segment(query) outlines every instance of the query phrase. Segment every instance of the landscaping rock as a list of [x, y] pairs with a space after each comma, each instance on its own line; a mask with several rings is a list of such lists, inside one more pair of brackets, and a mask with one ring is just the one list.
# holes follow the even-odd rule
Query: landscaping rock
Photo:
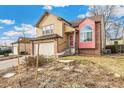
[[15, 75], [17, 73], [8, 73], [4, 75], [3, 78], [9, 78]]
[[83, 70], [79, 69], [74, 69], [74, 71], [81, 73], [83, 73]]
[[116, 73], [113, 75], [118, 78], [120, 77], [120, 75]]
[[42, 71], [43, 69], [42, 68], [38, 68], [38, 71]]
[[35, 69], [31, 68], [30, 70], [33, 71]]
[[63, 70], [71, 70], [75, 67], [73, 66], [67, 66], [67, 65], [63, 67]]
[[67, 66], [63, 68], [63, 70], [67, 70], [71, 69]]
[[60, 63], [70, 63], [75, 62], [75, 60], [59, 60]]

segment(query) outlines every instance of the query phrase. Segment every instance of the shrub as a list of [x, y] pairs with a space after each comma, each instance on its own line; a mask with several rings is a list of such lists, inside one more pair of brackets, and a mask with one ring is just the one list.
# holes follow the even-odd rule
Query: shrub
[[[47, 58], [43, 56], [39, 56], [38, 61], [38, 65], [41, 66], [47, 63], [52, 62], [55, 60], [52, 58]], [[26, 61], [27, 59], [27, 65], [30, 66], [36, 66], [37, 58], [37, 56], [31, 57], [33, 56], [28, 56], [30, 57], [27, 57]]]

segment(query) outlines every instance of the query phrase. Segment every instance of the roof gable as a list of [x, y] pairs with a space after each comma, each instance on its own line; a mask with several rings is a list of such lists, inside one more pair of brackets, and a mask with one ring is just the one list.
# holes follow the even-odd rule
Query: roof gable
[[45, 17], [46, 16], [48, 16], [50, 14], [57, 18], [58, 20], [63, 21], [68, 24], [68, 25], [73, 27], [71, 23], [61, 17], [55, 15], [46, 11], [40, 18], [38, 22], [37, 22], [35, 26], [38, 27], [41, 22]]
[[96, 15], [98, 16], [87, 17], [83, 19], [78, 20], [71, 22], [69, 23], [71, 23], [73, 27], [75, 27], [80, 26], [78, 25], [87, 19], [93, 20], [93, 21], [97, 22], [101, 22], [102, 18], [102, 15]]
[[58, 20], [63, 21], [69, 25], [70, 26], [74, 28], [78, 26], [80, 26], [78, 25], [87, 19], [93, 20], [93, 21], [97, 22], [101, 22], [101, 21], [103, 17], [102, 15], [93, 16], [91, 17], [87, 17], [83, 19], [74, 21], [73, 22], [69, 22], [61, 17], [55, 15], [46, 11], [40, 18], [38, 22], [37, 22], [35, 26], [38, 27], [41, 22], [44, 18], [46, 16], [50, 14], [51, 14], [57, 18]]
[[38, 27], [40, 23], [44, 18], [44, 17], [48, 15], [49, 13], [46, 11], [40, 18], [38, 22], [37, 22], [35, 26]]

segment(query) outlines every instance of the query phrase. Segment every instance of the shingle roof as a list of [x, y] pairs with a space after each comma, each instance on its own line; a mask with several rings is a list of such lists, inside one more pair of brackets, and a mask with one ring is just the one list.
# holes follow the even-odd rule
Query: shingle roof
[[21, 43], [30, 43], [30, 42], [33, 38], [21, 37], [19, 37], [17, 41], [12, 43], [12, 44]]
[[[83, 19], [78, 19], [74, 21], [70, 21], [70, 22], [61, 17], [55, 15], [58, 19], [62, 20], [69, 24], [70, 26], [75, 27], [79, 25], [79, 23], [83, 21], [88, 18], [94, 20], [96, 22], [100, 22], [102, 19], [102, 15], [93, 16], [91, 17], [87, 17]], [[42, 17], [41, 15], [41, 17], [38, 22], [37, 22], [35, 26], [38, 26], [39, 24], [46, 14], [52, 14], [46, 11], [43, 15]], [[54, 15], [54, 14], [53, 13], [53, 15]]]
[[79, 24], [82, 20], [80, 19], [81, 20], [70, 21], [71, 25], [74, 27], [78, 26]]
[[83, 22], [86, 18], [87, 20], [87, 18], [95, 21], [96, 22], [100, 22], [102, 19], [102, 15], [96, 15], [98, 16], [87, 17], [83, 19], [79, 19], [74, 21], [70, 21], [70, 22], [74, 28], [75, 27], [77, 26], [81, 23], [79, 22]]
[[33, 41], [37, 40], [41, 40], [50, 39], [56, 38], [60, 38], [62, 37], [56, 34], [52, 34], [50, 35], [46, 35], [38, 37], [34, 39], [32, 39]]
[[55, 16], [60, 20], [62, 20], [67, 23], [71, 26], [71, 23], [66, 20], [63, 18], [53, 14], [48, 12], [47, 10], [40, 18], [39, 20], [35, 25], [36, 27], [40, 24], [41, 20], [46, 16], [44, 15], [51, 14]]

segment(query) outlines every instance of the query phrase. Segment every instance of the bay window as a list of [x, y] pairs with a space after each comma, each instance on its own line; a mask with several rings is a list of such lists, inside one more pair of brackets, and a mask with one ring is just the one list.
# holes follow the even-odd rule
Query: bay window
[[83, 42], [92, 41], [92, 37], [93, 31], [90, 27], [90, 30], [89, 27], [85, 27], [87, 28], [81, 29], [80, 34], [80, 41]]

